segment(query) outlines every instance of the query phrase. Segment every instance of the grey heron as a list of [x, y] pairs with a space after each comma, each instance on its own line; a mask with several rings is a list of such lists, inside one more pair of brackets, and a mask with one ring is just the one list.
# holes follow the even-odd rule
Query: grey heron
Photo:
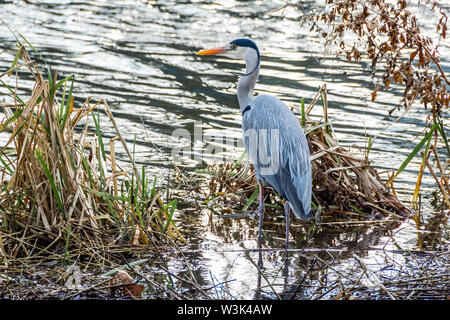
[[258, 244], [261, 248], [261, 236], [264, 211], [264, 185], [268, 184], [274, 188], [276, 192], [286, 200], [284, 207], [286, 219], [286, 249], [289, 244], [289, 224], [290, 208], [298, 218], [306, 220], [310, 218], [312, 184], [310, 156], [309, 147], [305, 135], [299, 122], [295, 115], [284, 103], [274, 96], [263, 94], [253, 97], [255, 85], [258, 79], [261, 59], [259, 50], [254, 41], [246, 38], [238, 38], [223, 46], [199, 51], [196, 55], [223, 55], [234, 58], [244, 59], [246, 63], [246, 72], [240, 79], [237, 86], [237, 93], [238, 101], [242, 115], [242, 126], [245, 148], [253, 164], [256, 177], [259, 187], [259, 206], [257, 210], [259, 217]]

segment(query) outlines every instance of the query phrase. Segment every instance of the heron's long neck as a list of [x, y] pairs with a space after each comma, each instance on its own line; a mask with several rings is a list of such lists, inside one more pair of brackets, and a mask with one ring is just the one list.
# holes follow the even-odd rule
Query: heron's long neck
[[245, 108], [250, 103], [253, 98], [254, 88], [258, 78], [260, 67], [259, 58], [250, 56], [249, 58], [246, 58], [246, 75], [241, 78], [238, 83], [237, 90], [237, 94], [240, 108], [242, 113]]

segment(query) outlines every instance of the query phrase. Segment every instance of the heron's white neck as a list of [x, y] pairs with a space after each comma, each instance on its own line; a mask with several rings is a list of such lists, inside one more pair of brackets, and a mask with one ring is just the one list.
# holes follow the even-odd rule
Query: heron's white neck
[[237, 93], [239, 105], [242, 112], [245, 108], [250, 103], [253, 98], [254, 88], [256, 83], [258, 79], [260, 68], [260, 63], [259, 58], [255, 50], [249, 48], [245, 57], [246, 65], [246, 70], [245, 75], [239, 81], [237, 87]]

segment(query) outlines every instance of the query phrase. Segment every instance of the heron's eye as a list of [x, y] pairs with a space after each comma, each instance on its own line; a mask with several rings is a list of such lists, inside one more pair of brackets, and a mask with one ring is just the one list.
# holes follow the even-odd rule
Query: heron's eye
[[235, 45], [234, 43], [232, 46], [233, 49], [236, 49], [237, 47], [236, 43]]

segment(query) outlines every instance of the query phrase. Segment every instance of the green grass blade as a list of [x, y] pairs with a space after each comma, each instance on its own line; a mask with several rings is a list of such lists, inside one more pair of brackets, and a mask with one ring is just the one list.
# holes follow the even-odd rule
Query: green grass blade
[[212, 211], [210, 212], [214, 215], [219, 215], [219, 212], [218, 212], [211, 207], [206, 206], [205, 208], [210, 211]]
[[57, 190], [55, 182], [52, 175], [38, 150], [36, 148], [35, 152], [42, 166], [49, 181], [58, 205], [60, 210], [64, 217], [65, 219], [65, 213], [64, 208], [59, 191]]
[[49, 68], [49, 67], [46, 61], [43, 57], [39, 52], [37, 49], [35, 49], [33, 45], [20, 33], [18, 33], [21, 38], [30, 46], [35, 53], [39, 55], [39, 56], [44, 62], [47, 67], [48, 70]]
[[438, 130], [444, 142], [448, 154], [450, 157], [450, 148], [449, 146], [447, 137], [445, 133], [442, 120], [438, 119], [435, 119], [435, 123], [439, 124], [438, 125]]
[[[23, 49], [23, 45], [22, 47], [21, 45], [17, 52], [15, 56], [11, 65], [10, 70], [13, 70], [15, 68], [20, 57]], [[9, 72], [8, 75], [11, 75], [11, 72]]]
[[65, 103], [65, 99], [67, 87], [67, 82], [64, 82], [64, 85], [62, 94], [62, 98], [58, 114], [58, 117], [59, 123], [62, 123], [63, 116]]
[[195, 169], [194, 172], [200, 174], [215, 175], [216, 175], [216, 171], [201, 169]]
[[302, 127], [305, 127], [306, 122], [305, 105], [304, 98], [301, 98], [301, 121]]
[[14, 170], [12, 170], [8, 164], [4, 161], [2, 157], [0, 157], [0, 161], [5, 168], [7, 169], [10, 174], [13, 174]]
[[240, 156], [237, 160], [232, 167], [232, 170], [234, 170], [241, 162], [245, 156], [246, 155], [246, 151], [243, 151]]
[[117, 217], [117, 215], [114, 209], [113, 205], [111, 201], [112, 196], [108, 194], [108, 196], [105, 196], [106, 201], [112, 217], [113, 217], [114, 222], [117, 228], [119, 228], [119, 221]]
[[259, 184], [257, 187], [250, 197], [247, 199], [246, 204], [242, 210], [243, 212], [247, 211], [247, 210], [249, 207], [254, 201], [258, 195], [259, 191]]
[[[64, 130], [69, 114], [70, 105], [72, 102], [72, 95], [74, 84], [74, 76], [70, 76], [72, 77], [72, 80], [67, 99], [66, 104], [64, 107], [64, 117], [63, 117], [61, 126], [62, 130]], [[95, 119], [95, 115], [93, 118]]]
[[97, 120], [95, 114], [93, 114], [93, 117], [96, 129], [97, 137], [99, 145], [98, 151], [98, 155], [97, 157], [98, 161], [99, 175], [102, 188], [104, 187], [105, 175], [104, 168], [103, 170], [102, 158], [106, 163], [106, 155], [103, 141], [100, 126], [100, 115], [97, 111]]
[[52, 97], [53, 86], [53, 79], [52, 77], [50, 68], [48, 68], [47, 71], [48, 77], [48, 81], [50, 92], [50, 100], [53, 96]]
[[89, 166], [86, 160], [86, 158], [83, 152], [81, 152], [81, 160], [84, 167], [84, 168], [88, 174], [89, 180], [91, 184], [92, 187], [96, 186], [95, 185], [95, 183], [93, 175]]
[[145, 166], [142, 166], [141, 171], [142, 171], [141, 178], [141, 184], [142, 190], [141, 199], [145, 199], [147, 194], [146, 189], [147, 186], [145, 174]]
[[131, 262], [127, 262], [127, 263], [121, 266], [114, 268], [111, 270], [107, 272], [100, 275], [100, 278], [108, 277], [117, 272], [117, 270], [121, 270], [135, 266], [145, 263], [149, 262], [147, 261], [152, 261], [148, 258], [144, 259], [142, 259]]
[[213, 200], [214, 200], [222, 196], [221, 194], [212, 196], [209, 198], [201, 202], [202, 205], [206, 205]]
[[435, 123], [431, 128], [430, 130], [425, 136], [416, 146], [413, 150], [404, 161], [401, 165], [397, 171], [389, 180], [386, 184], [386, 186], [389, 186], [394, 180], [405, 168], [414, 157], [420, 150], [423, 146], [430, 138], [433, 133], [437, 128], [439, 123]]
[[115, 196], [105, 192], [98, 191], [87, 186], [83, 186], [87, 191], [97, 196], [110, 199], [123, 201], [127, 200], [127, 198], [123, 196]]
[[152, 196], [149, 198], [153, 199], [156, 194], [156, 177], [155, 175], [154, 179], [150, 195]]
[[369, 155], [373, 142], [372, 136], [370, 136], [369, 139], [367, 148], [366, 153], [366, 158], [370, 157], [369, 156]]
[[11, 28], [5, 21], [0, 18], [0, 21], [8, 28], [15, 38], [17, 43], [17, 46], [20, 48], [22, 45], [19, 39], [15, 33]]
[[177, 205], [178, 201], [177, 199], [174, 199], [165, 206], [165, 208], [171, 206], [170, 212], [168, 212], [168, 216], [166, 224], [164, 228], [164, 233], [166, 233], [171, 222], [172, 223], [173, 223], [173, 219], [172, 218]]
[[330, 123], [328, 122], [324, 122], [316, 126], [305, 132], [305, 135], [307, 135], [321, 128], [323, 128], [330, 125]]
[[102, 136], [101, 132], [100, 119], [100, 115], [98, 111], [97, 114], [97, 120], [94, 114], [94, 117], [93, 117], [96, 129], [97, 136], [102, 158], [106, 161], [106, 154]]
[[[67, 81], [74, 78], [73, 74], [59, 81], [55, 84], [53, 84], [53, 79], [52, 81], [52, 85], [50, 88], [50, 98], [54, 98], [53, 97], [56, 92], [62, 85], [67, 83]], [[61, 103], [61, 106], [64, 106], [64, 96], [63, 94], [63, 99]], [[48, 75], [51, 76], [51, 74]], [[64, 91], [65, 93], [65, 90]]]
[[70, 263], [70, 257], [68, 253], [69, 241], [70, 241], [71, 231], [70, 224], [68, 224], [67, 234], [66, 237], [65, 246], [64, 255], [64, 259]]
[[362, 215], [363, 216], [367, 216], [365, 213], [360, 210], [355, 206], [351, 204], [349, 204], [350, 207], [358, 213]]
[[0, 79], [0, 81], [4, 87], [8, 89], [11, 93], [12, 95], [16, 97], [23, 106], [27, 105], [26, 104], [19, 96], [15, 94], [15, 91], [10, 88], [4, 81]]

